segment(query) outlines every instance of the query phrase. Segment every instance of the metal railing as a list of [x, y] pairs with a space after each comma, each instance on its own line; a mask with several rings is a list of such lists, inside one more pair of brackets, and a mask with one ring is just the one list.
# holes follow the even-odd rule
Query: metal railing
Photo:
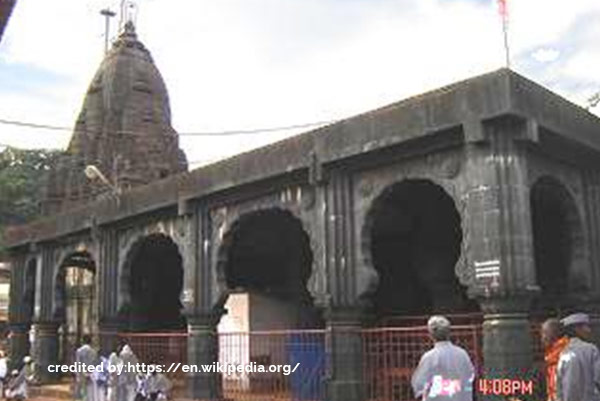
[[[324, 330], [290, 330], [286, 331], [270, 331], [223, 333], [216, 334], [215, 343], [218, 347], [218, 361], [220, 365], [243, 365], [253, 367], [251, 372], [214, 373], [221, 384], [223, 398], [238, 401], [268, 401], [325, 400], [328, 375], [326, 341], [328, 332]], [[359, 331], [362, 347], [362, 371], [366, 399], [381, 401], [402, 401], [414, 399], [410, 383], [411, 376], [422, 355], [433, 346], [425, 326], [426, 318], [399, 319], [393, 323], [403, 327], [382, 327], [363, 329]], [[140, 362], [165, 365], [188, 363], [188, 333], [121, 333], [117, 336], [130, 345]], [[482, 334], [481, 321], [475, 317], [470, 324], [468, 316], [463, 319], [450, 316], [452, 323], [452, 341], [467, 350], [479, 374], [483, 365]], [[174, 397], [185, 397], [186, 379], [187, 373], [180, 369], [167, 375], [174, 384]], [[539, 322], [531, 322], [531, 330], [535, 361], [543, 361], [543, 353], [539, 338]], [[294, 373], [287, 374], [283, 367], [271, 372], [259, 372], [260, 366], [264, 371], [270, 366], [290, 366], [292, 370], [299, 363]]]
[[[323, 400], [325, 396], [325, 330], [293, 330], [291, 331], [273, 331], [242, 333], [219, 333], [219, 362], [223, 364], [242, 365], [249, 366], [256, 371], [222, 375], [222, 387], [225, 398], [236, 400], [259, 400], [263, 401], [288, 400]], [[274, 369], [270, 372], [260, 372], [261, 366], [263, 370]]]

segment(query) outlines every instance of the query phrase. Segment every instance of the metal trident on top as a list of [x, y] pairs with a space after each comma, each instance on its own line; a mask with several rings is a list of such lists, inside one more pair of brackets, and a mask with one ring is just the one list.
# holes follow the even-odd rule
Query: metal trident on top
[[123, 30], [126, 23], [130, 21], [135, 25], [136, 23], [138, 8], [137, 4], [135, 0], [121, 0], [120, 12], [119, 31]]

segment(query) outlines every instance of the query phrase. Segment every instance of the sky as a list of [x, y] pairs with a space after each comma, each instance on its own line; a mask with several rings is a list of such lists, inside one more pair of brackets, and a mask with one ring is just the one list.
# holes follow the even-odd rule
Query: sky
[[[294, 125], [347, 118], [456, 81], [505, 67], [502, 25], [495, 0], [136, 0], [133, 14], [139, 38], [152, 54], [169, 90], [173, 127], [180, 133], [219, 132]], [[72, 128], [89, 84], [103, 57], [105, 22], [99, 11], [107, 7], [118, 12], [121, 0], [18, 0], [0, 46], [0, 120], [14, 120]], [[583, 107], [600, 86], [600, 0], [507, 0], [511, 68]], [[296, 129], [229, 136], [181, 136], [180, 141], [192, 168], [305, 131]], [[0, 124], [0, 143], [23, 148], [66, 148], [71, 131], [23, 128]], [[119, 16], [111, 20], [110, 38], [115, 38]]]

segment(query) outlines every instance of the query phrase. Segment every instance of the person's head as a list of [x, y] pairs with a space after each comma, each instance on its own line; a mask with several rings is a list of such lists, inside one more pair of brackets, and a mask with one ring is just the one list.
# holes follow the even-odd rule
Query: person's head
[[84, 334], [82, 337], [82, 343], [85, 345], [90, 345], [92, 341], [91, 336], [88, 334]]
[[23, 362], [26, 364], [28, 364], [32, 363], [32, 358], [30, 356], [26, 356], [23, 358]]
[[450, 332], [451, 326], [449, 320], [443, 316], [436, 316], [431, 316], [427, 323], [427, 327], [430, 335], [434, 341], [448, 341], [450, 338]]
[[541, 340], [544, 347], [548, 347], [560, 338], [563, 334], [563, 328], [559, 320], [555, 318], [550, 318], [543, 322], [541, 329]]
[[11, 374], [13, 377], [18, 376], [19, 372], [19, 371], [15, 369], [11, 371]]
[[583, 340], [591, 340], [592, 334], [589, 317], [587, 314], [581, 313], [576, 313], [570, 315], [566, 317], [561, 321], [565, 328], [567, 336], [571, 338], [576, 337]]
[[119, 353], [123, 350], [123, 349], [128, 343], [126, 339], [125, 338], [121, 338], [119, 341], [116, 352]]
[[133, 353], [130, 346], [128, 344], [124, 344], [122, 348], [120, 354], [121, 355], [129, 355]]

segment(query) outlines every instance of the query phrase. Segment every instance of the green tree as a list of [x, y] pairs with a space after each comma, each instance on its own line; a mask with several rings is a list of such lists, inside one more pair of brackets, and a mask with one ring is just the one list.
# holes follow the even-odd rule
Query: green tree
[[[51, 150], [23, 150], [10, 147], [6, 147], [0, 154], [0, 236], [7, 225], [23, 224], [39, 216], [41, 202], [45, 188], [45, 182], [49, 171], [62, 153], [61, 151]], [[0, 237], [0, 252], [2, 251], [2, 238]]]

